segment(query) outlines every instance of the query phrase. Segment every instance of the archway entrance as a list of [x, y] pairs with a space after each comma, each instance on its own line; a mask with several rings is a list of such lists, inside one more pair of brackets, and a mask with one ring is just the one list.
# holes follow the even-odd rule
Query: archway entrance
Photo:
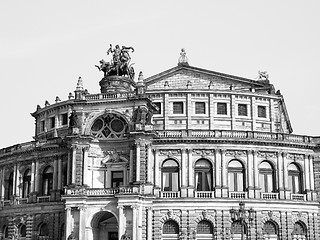
[[115, 216], [111, 213], [107, 211], [101, 211], [103, 212], [96, 213], [93, 217], [91, 223], [93, 238], [93, 240], [118, 240], [118, 222]]

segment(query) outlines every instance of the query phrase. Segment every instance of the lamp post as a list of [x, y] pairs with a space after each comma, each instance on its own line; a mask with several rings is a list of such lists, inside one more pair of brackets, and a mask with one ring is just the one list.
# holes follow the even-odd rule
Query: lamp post
[[244, 233], [245, 223], [248, 218], [249, 222], [252, 221], [254, 216], [253, 215], [254, 211], [252, 208], [248, 209], [245, 209], [245, 203], [241, 201], [239, 204], [239, 209], [230, 209], [230, 212], [232, 221], [238, 221], [240, 222], [241, 230], [241, 240], [244, 240]]

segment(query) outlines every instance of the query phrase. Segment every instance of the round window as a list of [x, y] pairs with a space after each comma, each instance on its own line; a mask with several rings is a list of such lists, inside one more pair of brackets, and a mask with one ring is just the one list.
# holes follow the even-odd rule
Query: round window
[[116, 131], [114, 132], [119, 132], [123, 131], [124, 127], [124, 125], [122, 121], [118, 119], [114, 119], [111, 123], [111, 126], [112, 130]]

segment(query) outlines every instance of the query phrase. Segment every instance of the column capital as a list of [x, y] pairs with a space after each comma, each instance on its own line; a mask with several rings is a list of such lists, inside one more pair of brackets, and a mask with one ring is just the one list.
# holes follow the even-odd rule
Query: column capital
[[124, 210], [124, 206], [122, 205], [116, 207], [120, 210]]
[[89, 145], [85, 145], [87, 146], [83, 146], [82, 149], [85, 151], [89, 151], [90, 147]]
[[87, 207], [88, 206], [80, 205], [82, 206], [78, 206], [78, 209], [81, 211], [86, 211]]
[[71, 207], [67, 206], [65, 207], [65, 211], [71, 211], [73, 209]]
[[131, 208], [137, 210], [138, 210], [140, 206], [137, 204], [133, 205], [131, 205]]
[[286, 151], [281, 151], [280, 153], [283, 158], [286, 158], [288, 156], [288, 152]]
[[79, 148], [78, 145], [74, 144], [73, 143], [70, 147], [71, 150], [77, 150]]

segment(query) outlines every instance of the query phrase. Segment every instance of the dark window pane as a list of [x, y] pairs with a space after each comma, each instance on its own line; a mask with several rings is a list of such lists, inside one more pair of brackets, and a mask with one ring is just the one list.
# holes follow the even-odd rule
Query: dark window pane
[[40, 125], [41, 131], [45, 131], [45, 122], [43, 119], [40, 124], [42, 125]]
[[205, 102], [196, 102], [195, 105], [195, 114], [205, 114]]
[[174, 102], [173, 105], [173, 114], [183, 114], [183, 102]]
[[266, 107], [264, 106], [258, 106], [258, 117], [265, 118], [266, 118]]
[[162, 103], [158, 102], [153, 103], [158, 107], [158, 110], [155, 111], [154, 114], [161, 114], [161, 104]]
[[50, 120], [51, 128], [54, 128], [55, 126], [55, 117], [51, 117]]
[[238, 115], [241, 116], [247, 116], [248, 114], [247, 109], [247, 105], [245, 104], [238, 104]]
[[123, 185], [123, 171], [113, 171], [112, 174], [112, 184], [111, 182], [112, 188], [120, 187], [119, 186]]
[[227, 115], [227, 103], [217, 103], [217, 114], [220, 115]]
[[178, 224], [174, 221], [170, 220], [170, 221], [165, 222], [163, 226], [163, 234], [178, 234], [179, 232], [179, 228]]
[[66, 113], [61, 115], [62, 119], [62, 125], [67, 125], [68, 123], [68, 114]]
[[204, 221], [199, 222], [197, 228], [197, 234], [212, 234], [213, 232], [213, 228], [211, 223], [207, 221], [203, 220]]
[[273, 234], [277, 234], [276, 227], [273, 223], [268, 221], [268, 222], [265, 223], [263, 227], [263, 232], [266, 234], [271, 234], [269, 235]]
[[26, 237], [26, 226], [24, 225], [22, 225], [20, 229], [20, 237]]

